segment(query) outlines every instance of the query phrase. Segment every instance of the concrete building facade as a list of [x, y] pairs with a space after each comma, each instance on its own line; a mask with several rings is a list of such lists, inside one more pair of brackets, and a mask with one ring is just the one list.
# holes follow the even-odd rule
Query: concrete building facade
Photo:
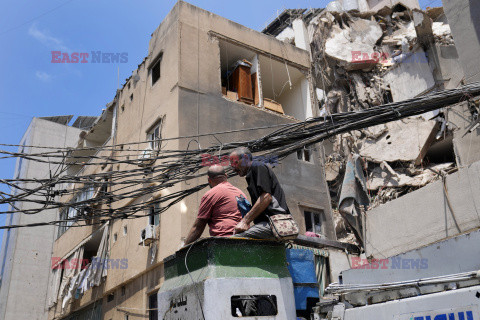
[[[464, 73], [464, 83], [471, 83], [480, 81], [480, 58], [478, 54], [480, 47], [480, 2], [472, 0], [461, 0], [457, 1], [449, 0], [442, 0], [444, 6], [445, 14], [449, 22], [458, 52], [459, 60]], [[467, 114], [464, 121], [455, 135], [453, 141], [458, 157], [458, 162], [462, 165], [469, 165], [480, 160], [480, 154], [471, 150], [478, 150], [480, 147], [480, 126], [478, 126], [478, 104], [477, 109], [476, 116], [471, 112], [467, 106], [458, 109], [458, 113], [463, 115]]]
[[[183, 2], [179, 1], [152, 35], [147, 56], [107, 107], [91, 130], [82, 134], [78, 147], [123, 145], [122, 151], [103, 148], [95, 156], [137, 158], [141, 150], [150, 147], [156, 149], [183, 150], [259, 138], [275, 130], [275, 126], [304, 120], [318, 114], [312, 82], [310, 57], [308, 52]], [[172, 254], [181, 246], [196, 216], [200, 200], [205, 191], [201, 191], [186, 198], [153, 219], [146, 214], [141, 218], [110, 221], [102, 225], [94, 224], [76, 228], [62, 227], [54, 244], [53, 256], [65, 260], [103, 257], [124, 262], [123, 266], [89, 271], [98, 274], [97, 282], [75, 298], [67, 287], [79, 279], [80, 269], [52, 269], [48, 300], [49, 318], [125, 319], [131, 317], [155, 319], [156, 294], [163, 281], [163, 259]], [[321, 162], [321, 148], [312, 146], [284, 159], [273, 169], [285, 191], [289, 207], [302, 232], [313, 231], [335, 241], [335, 235], [329, 197]], [[206, 178], [196, 178], [150, 194], [112, 202], [112, 212], [120, 211], [126, 205], [141, 204], [206, 182]], [[121, 172], [139, 167], [131, 162], [105, 165], [71, 166], [68, 174], [86, 175], [96, 173]], [[253, 93], [249, 98], [232, 84], [236, 67], [247, 65]], [[154, 238], [150, 244], [139, 243], [141, 231], [146, 228], [153, 230]], [[236, 177], [229, 181], [246, 192], [246, 180]], [[87, 158], [94, 153], [82, 149], [71, 154]], [[108, 192], [114, 195], [121, 190], [109, 185]], [[157, 146], [147, 140], [167, 139]], [[186, 139], [169, 139], [183, 136], [194, 137]], [[71, 197], [62, 199], [66, 202], [76, 200]], [[144, 176], [151, 177], [152, 173], [147, 170]]]
[[[0, 273], [1, 277], [0, 292], [0, 318], [5, 320], [16, 319], [47, 319], [47, 312], [45, 308], [45, 298], [47, 294], [53, 243], [55, 239], [55, 226], [42, 226], [33, 228], [6, 229], [4, 233], [0, 258]], [[73, 116], [61, 116], [59, 117], [34, 118], [30, 124], [20, 143], [19, 152], [28, 153], [47, 152], [58, 148], [74, 146], [82, 129], [67, 124]], [[32, 178], [43, 179], [48, 177], [51, 169], [53, 173], [58, 166], [19, 158], [16, 164], [14, 179], [27, 179]], [[21, 213], [8, 214], [6, 225], [15, 225], [58, 220], [58, 211], [54, 209], [44, 210], [41, 214], [30, 215]], [[14, 205], [20, 210], [34, 209], [35, 204], [27, 202], [19, 202]], [[22, 187], [34, 187], [34, 183], [25, 183]], [[45, 149], [36, 148], [29, 146], [52, 147]]]

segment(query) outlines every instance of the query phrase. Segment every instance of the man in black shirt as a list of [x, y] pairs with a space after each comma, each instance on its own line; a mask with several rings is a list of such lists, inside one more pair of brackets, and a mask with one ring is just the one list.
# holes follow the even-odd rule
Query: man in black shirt
[[[241, 177], [245, 176], [248, 185], [247, 189], [250, 195], [251, 201], [253, 205], [251, 209], [242, 219], [235, 228], [235, 237], [241, 237], [263, 239], [271, 239], [275, 238], [271, 230], [270, 224], [267, 216], [278, 214], [290, 214], [286, 201], [285, 195], [272, 169], [262, 162], [253, 161], [250, 149], [241, 147], [234, 150], [230, 155], [231, 168]], [[254, 226], [248, 227], [253, 220]]]

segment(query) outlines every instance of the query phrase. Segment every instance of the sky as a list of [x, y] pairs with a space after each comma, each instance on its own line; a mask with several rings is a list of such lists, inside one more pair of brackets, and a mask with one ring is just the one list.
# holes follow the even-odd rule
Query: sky
[[[107, 103], [113, 99], [116, 90], [132, 72], [147, 54], [150, 36], [175, 4], [176, 0], [118, 0], [114, 1], [72, 0], [47, 0], [43, 1], [21, 0], [1, 0], [0, 5], [0, 80], [0, 144], [18, 144], [33, 117], [61, 115], [85, 115], [98, 116]], [[326, 6], [329, 0], [265, 0], [234, 2], [223, 0], [189, 0], [190, 3], [253, 29], [260, 31], [281, 12], [286, 8], [321, 8]], [[112, 53], [128, 53], [125, 63], [78, 63], [74, 64], [52, 63], [52, 51], [71, 52], [85, 52], [98, 51]], [[14, 160], [0, 160], [0, 179], [12, 178], [15, 165]], [[421, 8], [441, 6], [441, 0], [420, 0]], [[0, 225], [5, 225], [5, 215], [0, 215]], [[0, 146], [2, 150], [15, 151], [17, 149]], [[8, 189], [0, 187], [0, 191], [8, 193]], [[4, 211], [8, 208], [0, 206], [0, 211]], [[0, 230], [0, 242], [4, 231]]]

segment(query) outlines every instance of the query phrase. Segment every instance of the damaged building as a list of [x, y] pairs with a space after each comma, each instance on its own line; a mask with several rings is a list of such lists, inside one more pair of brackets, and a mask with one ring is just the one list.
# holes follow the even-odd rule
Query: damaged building
[[[371, 1], [333, 1], [324, 9], [295, 9], [285, 10], [264, 29], [265, 33], [309, 51], [311, 59], [319, 113], [327, 119], [332, 114], [363, 110], [422, 96], [436, 91], [455, 88], [464, 83], [464, 74], [452, 33], [446, 16], [442, 7], [421, 10], [417, 1], [379, 1], [371, 7]], [[426, 113], [422, 115], [346, 133], [323, 143], [326, 179], [329, 185], [333, 209], [336, 214], [338, 236], [352, 240], [352, 235], [345, 232], [345, 221], [350, 226], [346, 228], [359, 234], [362, 228], [362, 221], [350, 222], [340, 217], [359, 220], [361, 210], [372, 210], [380, 205], [407, 194], [435, 181], [441, 181], [448, 175], [473, 162], [475, 151], [469, 150], [461, 137], [475, 132], [478, 126], [478, 101], [467, 99], [455, 106]], [[348, 192], [355, 192], [348, 198], [355, 199], [356, 209], [343, 210], [351, 204], [345, 198]], [[353, 191], [346, 187], [353, 180]]]
[[[205, 183], [206, 177], [198, 177], [159, 191], [113, 202], [99, 201], [87, 206], [77, 206], [73, 204], [102, 197], [122, 195], [122, 188], [109, 183], [109, 173], [144, 169], [147, 180], [154, 177], [153, 168], [157, 155], [164, 150], [184, 150], [206, 148], [213, 145], [262, 137], [284, 124], [299, 122], [318, 115], [309, 52], [240, 25], [184, 2], [179, 1], [151, 36], [147, 55], [89, 129], [80, 134], [76, 149], [71, 150], [65, 160], [69, 176], [95, 175], [104, 177], [104, 183], [89, 187], [88, 184], [72, 183], [65, 187], [71, 191], [60, 200], [68, 205], [60, 213], [61, 220], [92, 214], [96, 210], [104, 209], [113, 212], [127, 206], [140, 206], [151, 203], [139, 219], [117, 219], [101, 223], [93, 219], [79, 222], [67, 221], [60, 225], [53, 247], [53, 257], [58, 257], [58, 263], [52, 265], [47, 305], [49, 319], [74, 319], [88, 315], [96, 319], [120, 319], [137, 314], [156, 320], [157, 293], [164, 280], [164, 260], [181, 247], [196, 216], [203, 191], [194, 193], [160, 214], [160, 205], [156, 200]], [[311, 147], [290, 155], [277, 164], [274, 170], [287, 196], [288, 205], [303, 234], [311, 232], [331, 241], [342, 258], [347, 246], [337, 243], [328, 190], [320, 160], [320, 147]], [[118, 260], [120, 264], [109, 268], [94, 265], [94, 258], [103, 261]], [[104, 165], [99, 160], [118, 157], [128, 161]], [[245, 180], [234, 176], [231, 183], [246, 190]], [[325, 253], [319, 252], [319, 263], [326, 267]], [[77, 266], [73, 261], [88, 261], [87, 265]], [[76, 267], [61, 268], [59, 262]], [[128, 258], [127, 267], [120, 262]], [[174, 137], [192, 137], [188, 139], [178, 139]]]
[[[184, 241], [195, 219], [204, 190], [198, 189], [181, 199], [172, 196], [206, 184], [206, 177], [189, 170], [185, 179], [175, 182], [168, 170], [153, 172], [168, 161], [170, 151], [215, 150], [221, 158], [223, 145], [262, 138], [287, 124], [298, 124], [305, 131], [304, 122], [316, 117], [335, 127], [335, 119], [366, 110], [379, 110], [403, 101], [454, 88], [472, 81], [457, 45], [458, 32], [450, 28], [451, 7], [421, 10], [417, 0], [347, 0], [330, 2], [325, 8], [284, 10], [260, 33], [179, 0], [151, 36], [147, 55], [97, 117], [82, 117], [89, 125], [78, 126], [68, 140], [69, 149], [63, 160], [72, 182], [58, 187], [67, 191], [58, 195], [62, 204], [58, 211], [59, 227], [50, 228], [52, 257], [45, 297], [45, 319], [181, 319], [188, 312], [204, 316], [196, 284], [238, 275], [240, 285], [211, 286], [229, 314], [218, 319], [241, 317], [240, 302], [267, 296], [275, 311], [272, 318], [281, 319], [278, 306], [286, 305], [300, 316], [309, 317], [313, 306], [334, 290], [344, 290], [343, 283], [353, 286], [391, 280], [390, 270], [381, 271], [379, 280], [356, 264], [381, 259], [416, 259], [425, 253], [438, 267], [446, 251], [454, 251], [449, 239], [471, 245], [479, 236], [480, 221], [479, 100], [468, 96], [454, 105], [392, 122], [381, 121], [369, 128], [363, 121], [353, 130], [301, 148], [296, 144], [289, 155], [272, 164], [300, 230], [298, 238], [288, 244], [259, 241], [240, 239], [204, 239], [191, 252], [195, 270], [189, 271], [186, 258], [194, 244], [184, 247]], [[344, 299], [354, 307], [390, 300], [378, 293], [355, 293]], [[279, 290], [276, 297], [264, 287], [262, 276], [272, 282], [289, 278], [293, 290]], [[408, 281], [418, 274], [418, 269], [395, 273], [394, 281]], [[246, 180], [232, 175], [229, 181], [246, 191]], [[294, 280], [295, 276], [310, 267], [310, 281]], [[162, 198], [179, 199], [162, 212]], [[129, 219], [124, 208], [137, 209], [135, 219]], [[462, 268], [452, 264], [442, 269], [453, 273]], [[135, 180], [126, 174], [136, 171], [143, 179]], [[238, 291], [256, 289], [254, 298]], [[180, 291], [180, 287], [193, 286], [188, 296]], [[423, 275], [438, 276], [433, 267]], [[203, 154], [206, 160], [216, 158], [217, 154]], [[210, 297], [209, 306], [221, 303]], [[294, 249], [301, 253], [289, 261]], [[420, 293], [410, 288], [407, 296]], [[170, 185], [156, 189], [165, 180]], [[233, 246], [227, 241], [241, 241]]]

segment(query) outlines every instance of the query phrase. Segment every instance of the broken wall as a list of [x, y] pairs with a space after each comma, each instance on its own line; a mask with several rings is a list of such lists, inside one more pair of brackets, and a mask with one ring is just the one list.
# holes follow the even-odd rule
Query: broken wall
[[448, 19], [459, 55], [462, 66], [465, 73], [465, 79], [466, 83], [480, 81], [480, 57], [478, 53], [480, 50], [480, 2], [471, 0], [442, 0], [444, 7], [445, 13]]
[[366, 255], [376, 258], [382, 258], [389, 257], [433, 243], [459, 234], [480, 227], [480, 162], [476, 162], [470, 166], [462, 169], [446, 177], [446, 190], [442, 181], [436, 181], [414, 192], [407, 194], [400, 198], [381, 205], [368, 212], [366, 216]]
[[408, 58], [404, 61], [385, 74], [384, 79], [385, 83], [391, 90], [393, 101], [402, 101], [419, 95], [427, 91], [433, 87], [435, 83], [425, 52], [421, 49], [420, 49], [413, 53], [412, 58]]
[[[480, 48], [480, 2], [469, 0], [443, 0], [445, 12], [449, 22], [458, 52], [459, 57], [465, 76], [465, 83], [470, 83], [480, 81], [480, 58], [479, 54]], [[455, 134], [454, 142], [457, 160], [462, 165], [467, 165], [479, 159], [480, 143], [480, 132], [478, 128], [471, 130], [478, 122], [478, 107], [476, 119], [469, 116], [464, 107], [450, 112], [458, 128]]]
[[447, 111], [447, 118], [450, 125], [455, 128], [453, 135], [453, 143], [458, 166], [467, 166], [475, 162], [480, 160], [480, 121], [478, 113], [478, 105], [471, 102], [465, 102], [454, 107], [449, 108]]

